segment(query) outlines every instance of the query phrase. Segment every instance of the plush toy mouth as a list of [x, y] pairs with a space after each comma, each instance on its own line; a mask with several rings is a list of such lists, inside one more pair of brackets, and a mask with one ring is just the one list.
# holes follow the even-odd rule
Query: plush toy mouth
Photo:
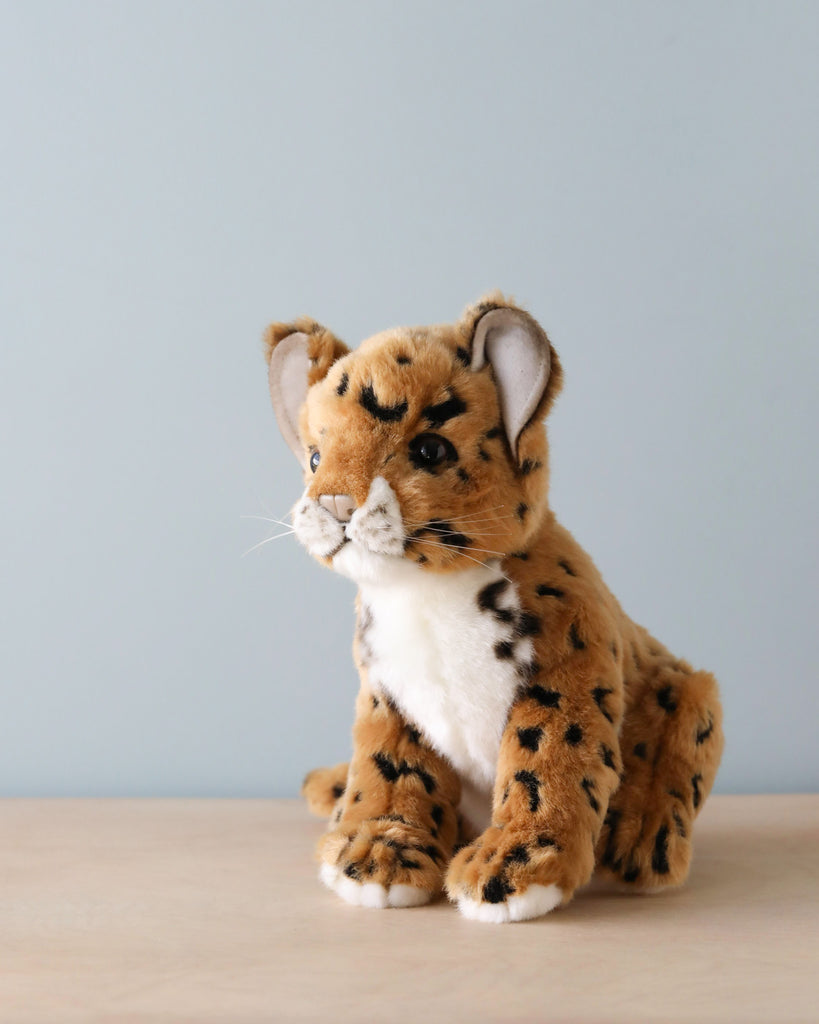
[[331, 560], [336, 556], [346, 544], [351, 542], [351, 538], [347, 537], [346, 533], [342, 538], [339, 544], [328, 553], [325, 557]]

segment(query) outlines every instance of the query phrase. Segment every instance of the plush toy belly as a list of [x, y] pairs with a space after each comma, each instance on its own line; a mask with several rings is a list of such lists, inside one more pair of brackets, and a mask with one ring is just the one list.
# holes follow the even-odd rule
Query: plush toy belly
[[[533, 656], [532, 640], [514, 635], [520, 607], [515, 586], [507, 583], [498, 561], [484, 566], [437, 575], [417, 571], [411, 583], [404, 577], [400, 588], [387, 584], [361, 587], [362, 607], [368, 610], [369, 685], [395, 702], [404, 716], [438, 752], [447, 758], [459, 774], [462, 785], [461, 814], [476, 833], [490, 822], [491, 800], [501, 739], [508, 712], [521, 681], [521, 665], [529, 664]], [[492, 604], [491, 615], [486, 595], [502, 588], [502, 592]]]

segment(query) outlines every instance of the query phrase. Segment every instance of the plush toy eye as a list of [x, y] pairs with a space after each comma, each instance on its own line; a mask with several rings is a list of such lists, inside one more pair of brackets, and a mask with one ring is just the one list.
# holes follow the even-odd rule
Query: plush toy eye
[[430, 470], [448, 460], [457, 460], [457, 454], [452, 444], [447, 439], [433, 433], [424, 433], [414, 438], [409, 445], [409, 456], [413, 464], [418, 468]]
[[311, 469], [314, 474], [317, 469], [320, 462], [320, 452], [316, 450], [312, 452], [309, 460], [309, 464]]

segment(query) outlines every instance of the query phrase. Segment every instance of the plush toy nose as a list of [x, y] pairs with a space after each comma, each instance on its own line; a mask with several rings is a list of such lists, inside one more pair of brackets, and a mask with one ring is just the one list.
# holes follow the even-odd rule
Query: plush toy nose
[[347, 495], [333, 495], [325, 494], [319, 496], [318, 502], [333, 515], [339, 522], [348, 522], [356, 508], [355, 504], [351, 496]]

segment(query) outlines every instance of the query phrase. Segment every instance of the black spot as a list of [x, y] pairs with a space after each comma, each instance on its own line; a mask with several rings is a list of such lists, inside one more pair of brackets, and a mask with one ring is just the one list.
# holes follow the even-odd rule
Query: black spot
[[517, 506], [516, 513], [518, 518], [522, 523], [529, 508], [527, 504], [522, 502]]
[[416, 562], [419, 564], [425, 564], [428, 562], [428, 558], [424, 554], [419, 554], [416, 558]]
[[373, 696], [371, 696], [371, 701], [373, 709], [377, 709], [380, 705], [380, 703], [377, 697]]
[[460, 478], [462, 482], [467, 483], [470, 481], [470, 477], [467, 471], [462, 467], [457, 467], [457, 474], [459, 478]]
[[405, 857], [403, 853], [399, 853], [398, 862], [400, 867], [407, 869], [418, 869], [422, 867], [420, 863], [409, 858]]
[[605, 766], [615, 771], [617, 770], [615, 764], [613, 751], [603, 744], [600, 745], [600, 756]]
[[353, 801], [356, 803], [361, 801], [362, 797], [362, 791], [358, 791], [354, 794]]
[[528, 458], [523, 461], [520, 467], [521, 475], [526, 476], [530, 474], [541, 467], [541, 462]]
[[625, 882], [632, 883], [638, 879], [640, 874], [640, 870], [638, 866], [632, 866], [622, 873], [622, 877]]
[[381, 775], [389, 782], [395, 782], [400, 777], [401, 773], [399, 767], [394, 763], [390, 757], [382, 752], [377, 752], [372, 758]]
[[588, 778], [584, 778], [581, 783], [581, 785], [585, 792], [589, 803], [592, 809], [595, 813], [599, 813], [600, 807], [599, 803], [592, 791], [595, 785], [594, 781]]
[[564, 570], [567, 574], [574, 577], [576, 574], [570, 566], [565, 560], [558, 561], [558, 566]]
[[652, 868], [655, 873], [660, 874], [667, 874], [670, 870], [667, 854], [668, 850], [668, 829], [666, 825], [661, 826], [656, 835], [652, 858]]
[[579, 635], [576, 623], [572, 623], [569, 632], [569, 638], [572, 645], [575, 650], [585, 650], [586, 645]]
[[425, 789], [428, 794], [434, 791], [436, 784], [434, 778], [427, 772], [419, 767], [413, 768], [408, 771], [417, 775], [420, 779]]
[[709, 723], [706, 729], [697, 731], [696, 736], [696, 744], [699, 745], [705, 742], [712, 734], [714, 726], [713, 717], [709, 711]]
[[484, 461], [490, 461], [491, 457], [484, 449], [479, 447], [478, 452], [480, 458]]
[[424, 408], [422, 414], [432, 428], [437, 428], [443, 425], [447, 421], [464, 413], [467, 408], [465, 401], [452, 392], [449, 398], [442, 402]]
[[375, 418], [383, 422], [398, 422], [404, 417], [408, 409], [408, 403], [404, 400], [392, 406], [380, 406], [371, 383], [362, 388], [359, 398], [360, 404]]
[[528, 728], [518, 728], [517, 733], [518, 739], [521, 746], [532, 751], [537, 751], [540, 740], [543, 734], [543, 728], [536, 726]]
[[359, 871], [356, 865], [351, 863], [346, 866], [343, 871], [344, 875], [357, 881], [359, 877]]
[[606, 696], [615, 691], [612, 689], [599, 686], [592, 691], [592, 696], [601, 712], [610, 723], [613, 723], [613, 718], [603, 705]]
[[444, 815], [444, 810], [440, 805], [436, 804], [431, 808], [430, 815], [437, 829], [442, 825]]
[[541, 630], [542, 622], [538, 616], [528, 611], [524, 611], [520, 615], [516, 624], [516, 634], [521, 637], [534, 636], [539, 634]]
[[420, 848], [419, 851], [424, 853], [436, 864], [442, 860], [442, 852], [435, 846], [431, 844]]
[[633, 751], [633, 755], [638, 758], [642, 760], [647, 760], [647, 746], [645, 742], [640, 742], [634, 746]]
[[539, 584], [536, 589], [536, 594], [541, 597], [553, 597], [559, 599], [563, 598], [564, 592], [559, 589], [546, 584]]
[[342, 396], [346, 393], [348, 388], [349, 378], [348, 374], [344, 372], [336, 389], [337, 396]]
[[415, 775], [420, 779], [427, 793], [431, 793], [437, 786], [432, 776], [421, 767], [408, 765], [408, 761], [394, 762], [390, 756], [382, 752], [378, 752], [371, 756], [381, 775], [389, 782], [395, 782], [402, 776]]
[[513, 656], [514, 650], [514, 641], [504, 640], [506, 641], [498, 641], [494, 646], [494, 652], [496, 657], [501, 660], [508, 660]]
[[410, 357], [404, 354], [399, 354], [396, 358], [397, 364], [402, 365], [411, 365], [412, 361]]
[[561, 697], [561, 694], [557, 691], [545, 688], [537, 683], [528, 688], [525, 695], [537, 701], [541, 706], [549, 708], [558, 708]]
[[483, 611], [490, 611], [499, 622], [511, 623], [514, 619], [516, 614], [510, 609], [500, 608], [497, 603], [498, 599], [505, 591], [508, 586], [509, 580], [502, 578], [483, 587], [477, 596], [478, 607]]
[[404, 824], [407, 824], [407, 820], [402, 815], [398, 814], [384, 814], [379, 816], [374, 820], [383, 821], [387, 821], [396, 822]]
[[529, 862], [530, 858], [525, 846], [521, 845], [516, 845], [504, 858], [504, 863], [507, 864], [515, 863], [526, 864]]
[[702, 779], [702, 775], [698, 773], [693, 776], [691, 781], [693, 789], [693, 805], [695, 809], [699, 807], [701, 800], [701, 793], [699, 788], [699, 784]]
[[512, 552], [511, 557], [524, 561], [527, 561], [529, 558], [529, 553], [525, 551]]
[[506, 880], [499, 876], [496, 876], [489, 880], [484, 886], [482, 895], [485, 902], [495, 904], [505, 901], [507, 895], [514, 893], [515, 889]]
[[680, 791], [670, 787], [667, 791], [668, 795], [670, 795], [676, 799], [680, 800], [683, 803], [685, 803], [685, 799], [683, 795]]
[[343, 784], [337, 783], [332, 786], [332, 795], [334, 799], [340, 798], [344, 793], [346, 788]]
[[670, 714], [676, 711], [678, 705], [673, 698], [673, 687], [669, 684], [657, 691], [656, 696], [658, 705], [665, 711]]
[[459, 361], [468, 367], [471, 362], [470, 352], [465, 348], [459, 346], [456, 350], [456, 355]]
[[573, 746], [577, 746], [583, 739], [583, 731], [579, 724], [575, 723], [571, 723], [564, 733], [564, 741]]
[[684, 824], [678, 812], [675, 807], [672, 813], [677, 835], [683, 838], [687, 837]]
[[471, 539], [462, 533], [454, 531], [450, 524], [443, 520], [430, 520], [428, 524], [413, 531], [408, 542], [419, 539], [426, 533], [432, 534], [432, 541], [455, 547], [466, 547], [472, 544]]
[[559, 845], [549, 835], [542, 834], [537, 837], [536, 841], [537, 847], [544, 848], [552, 847], [559, 851], [560, 849]]
[[514, 779], [526, 787], [529, 796], [530, 804], [530, 810], [533, 814], [537, 811], [540, 804], [540, 796], [539, 792], [540, 782], [535, 774], [527, 770], [518, 770], [515, 774]]
[[504, 430], [501, 425], [497, 425], [489, 430], [484, 435], [486, 439], [492, 439], [502, 437], [504, 436]]
[[506, 590], [509, 585], [509, 581], [503, 577], [483, 587], [477, 596], [478, 605], [481, 610], [495, 610], [497, 598]]
[[412, 743], [417, 745], [421, 743], [421, 735], [418, 729], [417, 729], [411, 725], [407, 724], [405, 730], [407, 736]]

